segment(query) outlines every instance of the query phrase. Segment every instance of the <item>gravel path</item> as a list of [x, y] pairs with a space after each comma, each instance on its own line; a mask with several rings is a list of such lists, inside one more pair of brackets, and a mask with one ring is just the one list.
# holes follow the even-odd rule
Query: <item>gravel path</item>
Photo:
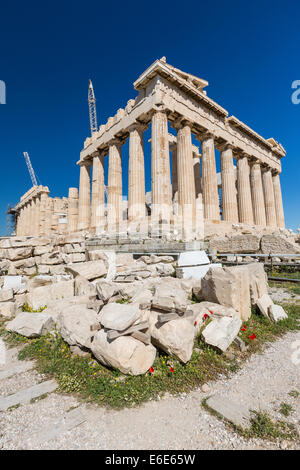
[[[291, 415], [285, 419], [295, 424], [300, 433], [300, 397], [293, 397], [288, 394], [293, 390], [300, 392], [300, 350], [298, 355], [299, 365], [292, 362], [293, 345], [295, 341], [299, 341], [297, 348], [300, 349], [300, 332], [292, 332], [267, 347], [263, 354], [253, 355], [244, 365], [243, 369], [228, 379], [222, 379], [209, 384], [210, 389], [209, 393], [203, 393], [200, 389], [178, 397], [167, 396], [158, 401], [149, 402], [137, 408], [118, 411], [107, 410], [94, 405], [81, 403], [75, 397], [53, 393], [43, 399], [0, 413], [0, 449], [27, 449], [31, 448], [52, 449], [222, 449], [272, 449], [281, 448], [300, 449], [300, 442], [269, 442], [256, 439], [248, 441], [242, 438], [215, 417], [209, 414], [201, 405], [203, 398], [216, 393], [221, 393], [253, 409], [267, 410], [274, 418], [283, 419], [278, 409], [282, 402], [290, 404], [293, 408]], [[0, 381], [0, 396], [17, 391], [27, 386], [46, 380], [34, 371], [28, 371], [5, 381]], [[40, 443], [36, 436], [41, 436]], [[51, 439], [47, 439], [48, 433]]]

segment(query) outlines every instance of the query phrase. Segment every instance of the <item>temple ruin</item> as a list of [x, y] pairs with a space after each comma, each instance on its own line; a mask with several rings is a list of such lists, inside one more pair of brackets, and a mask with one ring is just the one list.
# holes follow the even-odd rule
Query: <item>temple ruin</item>
[[[69, 195], [65, 200], [66, 222], [63, 229], [68, 232], [85, 231], [100, 237], [129, 236], [131, 232], [144, 237], [157, 237], [164, 233], [173, 240], [201, 240], [203, 236], [203, 226], [213, 222], [216, 233], [224, 226], [239, 223], [269, 228], [284, 227], [284, 215], [280, 182], [281, 160], [286, 154], [284, 148], [273, 138], [265, 139], [234, 116], [229, 116], [227, 111], [207, 96], [206, 89], [208, 82], [167, 64], [165, 57], [153, 63], [134, 83], [134, 88], [138, 93], [137, 98], [129, 100], [125, 109], [121, 109], [85, 141], [78, 163], [80, 170], [79, 193], [76, 188], [70, 188]], [[59, 210], [54, 209], [54, 201], [48, 197], [48, 188], [43, 186], [32, 187], [21, 199], [15, 208], [17, 212], [17, 235], [40, 235], [59, 232], [58, 216]], [[145, 181], [150, 175], [145, 174], [143, 137], [145, 130], [151, 126], [151, 192], [150, 203], [146, 202]], [[128, 191], [122, 189], [122, 147], [129, 138]], [[219, 150], [221, 174], [218, 182], [215, 150]], [[108, 157], [108, 183], [106, 196], [104, 160]], [[124, 199], [123, 194], [128, 194], [128, 206]], [[200, 143], [193, 146], [193, 139]]]

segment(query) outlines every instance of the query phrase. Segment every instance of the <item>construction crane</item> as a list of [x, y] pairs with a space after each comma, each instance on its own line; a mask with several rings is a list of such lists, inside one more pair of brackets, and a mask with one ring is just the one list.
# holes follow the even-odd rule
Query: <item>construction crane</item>
[[28, 153], [27, 152], [23, 152], [25, 159], [29, 172], [30, 176], [33, 186], [37, 186], [37, 180], [35, 174], [35, 173], [31, 164], [30, 158]]
[[88, 102], [89, 106], [89, 113], [90, 121], [91, 133], [92, 137], [94, 133], [97, 132], [97, 123], [96, 104], [96, 100], [92, 83], [92, 82], [89, 78]]

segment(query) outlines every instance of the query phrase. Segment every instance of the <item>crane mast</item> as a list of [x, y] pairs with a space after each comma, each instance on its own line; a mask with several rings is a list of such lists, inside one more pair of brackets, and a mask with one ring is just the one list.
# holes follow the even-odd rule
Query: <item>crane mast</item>
[[33, 186], [37, 186], [37, 182], [35, 174], [30, 160], [29, 154], [27, 152], [23, 152], [25, 159], [29, 172], [30, 176]]
[[96, 105], [96, 101], [93, 87], [92, 82], [93, 81], [89, 80], [88, 103], [89, 105], [89, 115], [90, 119], [91, 135], [98, 131], [97, 126], [97, 122]]

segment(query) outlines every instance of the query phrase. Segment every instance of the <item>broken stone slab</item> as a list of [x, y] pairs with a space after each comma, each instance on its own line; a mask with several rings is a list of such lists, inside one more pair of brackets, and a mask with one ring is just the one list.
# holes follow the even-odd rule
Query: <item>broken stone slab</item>
[[5, 369], [0, 369], [0, 380], [8, 379], [9, 378], [15, 375], [17, 375], [28, 371], [29, 370], [33, 369], [35, 365], [33, 361], [25, 361], [19, 364], [11, 364]]
[[88, 309], [92, 309], [93, 310], [98, 314], [102, 308], [104, 304], [105, 303], [101, 300], [97, 299], [93, 300], [89, 300], [86, 305]]
[[178, 283], [176, 285], [168, 280], [163, 281], [155, 287], [155, 292], [152, 301], [152, 307], [168, 312], [172, 312], [172, 309], [179, 308], [185, 308], [188, 302], [188, 297], [186, 291], [178, 287]]
[[39, 313], [21, 312], [11, 321], [6, 325], [6, 330], [14, 332], [26, 337], [31, 338], [42, 336], [46, 334], [54, 329], [55, 325], [53, 318], [48, 314], [43, 312]]
[[142, 342], [147, 345], [151, 343], [151, 337], [150, 333], [144, 333], [141, 331], [136, 331], [132, 333], [131, 336], [132, 337]]
[[244, 266], [236, 266], [232, 267], [210, 269], [201, 281], [201, 295], [204, 300], [220, 304], [225, 306], [234, 308], [238, 313], [241, 319], [245, 321], [249, 319], [251, 315], [250, 286], [249, 271]]
[[210, 261], [205, 251], [201, 250], [199, 251], [189, 251], [181, 253], [180, 254], [178, 260], [178, 267], [196, 266], [208, 264], [210, 264]]
[[96, 291], [99, 299], [106, 303], [108, 302], [110, 298], [111, 298], [119, 293], [119, 290], [115, 283], [106, 281], [105, 280], [97, 282], [96, 287]]
[[140, 305], [140, 307], [143, 305], [152, 303], [151, 302], [153, 297], [153, 294], [151, 290], [149, 289], [145, 289], [141, 288], [131, 299], [131, 303], [136, 303]]
[[89, 297], [87, 296], [74, 296], [65, 299], [57, 300], [49, 302], [46, 309], [42, 311], [44, 312], [42, 313], [48, 313], [46, 314], [51, 315], [55, 322], [56, 322], [58, 315], [67, 308], [71, 306], [72, 305], [82, 305], [86, 306], [89, 301]]
[[276, 233], [263, 235], [261, 239], [261, 252], [269, 254], [271, 253], [280, 254], [278, 253], [299, 254], [300, 252], [300, 246], [292, 240], [281, 234], [278, 232]]
[[3, 289], [8, 289], [12, 288], [15, 291], [21, 289], [22, 289], [26, 286], [25, 285], [23, 282], [22, 276], [4, 276], [4, 280]]
[[132, 326], [122, 331], [110, 330], [107, 332], [107, 336], [108, 340], [112, 340], [118, 337], [128, 335], [135, 332], [142, 330], [145, 330], [149, 328], [149, 323], [148, 321], [144, 321], [144, 322], [139, 323]]
[[202, 336], [205, 342], [206, 343], [217, 348], [223, 352], [227, 350], [227, 349], [237, 336], [239, 332], [242, 322], [240, 318], [237, 315], [232, 318], [228, 317], [223, 317], [218, 319], [214, 319], [206, 326], [202, 332]]
[[138, 259], [144, 262], [146, 264], [169, 263], [173, 263], [174, 262], [174, 258], [171, 256], [160, 256], [153, 254], [149, 255], [151, 256], [142, 256]]
[[141, 317], [141, 311], [137, 304], [125, 304], [111, 303], [104, 306], [98, 316], [98, 318], [102, 326], [106, 328], [115, 330], [120, 331], [126, 330], [128, 328]]
[[8, 289], [0, 289], [0, 302], [5, 302], [13, 300], [14, 296], [14, 293], [12, 288]]
[[91, 349], [91, 331], [90, 327], [97, 322], [97, 313], [83, 305], [71, 305], [63, 310], [58, 316], [57, 321], [57, 328], [66, 342], [71, 346], [77, 346]]
[[188, 362], [190, 359], [192, 354], [194, 339], [194, 328], [188, 320], [183, 318], [181, 319], [172, 320], [163, 324], [158, 322], [158, 313], [152, 311], [149, 318], [150, 324], [150, 332], [153, 344], [167, 353], [171, 355], [177, 356], [180, 361], [184, 363]]
[[81, 263], [77, 263], [76, 265], [70, 265], [66, 266], [66, 270], [72, 274], [75, 278], [78, 274], [90, 281], [94, 279], [99, 278], [107, 274], [107, 269], [104, 262], [101, 260], [96, 261], [89, 261]]
[[183, 267], [177, 268], [176, 270], [176, 274], [178, 278], [187, 279], [192, 278], [197, 279], [199, 280], [203, 278], [209, 270], [210, 269], [217, 268], [221, 268], [223, 264], [219, 263], [211, 263], [211, 264], [199, 266]]
[[25, 247], [23, 248], [13, 248], [6, 250], [6, 253], [5, 258], [10, 259], [8, 260], [13, 261], [22, 260], [31, 257], [33, 250], [33, 248], [31, 247]]
[[36, 276], [35, 275], [32, 279], [28, 279], [27, 284], [26, 282], [26, 287], [28, 291], [32, 291], [38, 287], [39, 287], [51, 284], [54, 282], [53, 276], [40, 274]]
[[261, 236], [256, 234], [243, 234], [240, 233], [236, 234], [232, 234], [225, 236], [219, 236], [215, 237], [210, 240], [209, 245], [211, 249], [216, 250], [221, 253], [259, 253], [260, 249], [260, 242]]
[[85, 277], [79, 275], [75, 277], [74, 282], [74, 292], [75, 296], [80, 296], [84, 295], [89, 296], [96, 296], [96, 286], [88, 281]]
[[62, 300], [74, 296], [74, 280], [69, 280], [35, 288], [33, 291], [27, 294], [27, 301], [30, 306], [35, 310], [48, 305], [51, 301]]
[[177, 320], [181, 318], [186, 318], [184, 319], [192, 318], [193, 316], [193, 312], [190, 310], [186, 310], [186, 311], [180, 314], [175, 312], [173, 313], [167, 313], [158, 315], [158, 321], [159, 323], [163, 323], [174, 320]]
[[130, 336], [121, 336], [112, 341], [108, 339], [107, 334], [104, 330], [101, 330], [95, 334], [92, 344], [92, 351], [94, 355], [100, 362], [106, 366], [118, 369], [124, 374], [135, 375], [145, 374], [151, 366], [152, 366], [156, 356], [156, 348], [151, 344], [147, 345], [140, 341]]
[[233, 401], [224, 395], [216, 394], [209, 398], [206, 402], [207, 406], [227, 420], [237, 426], [244, 428], [248, 428], [250, 425], [250, 410], [238, 403]]
[[245, 343], [238, 335], [233, 342], [237, 345], [241, 352], [246, 352], [248, 348], [247, 347], [245, 344]]
[[269, 318], [269, 309], [273, 304], [273, 302], [271, 298], [268, 294], [264, 294], [257, 300], [256, 304], [260, 312], [267, 318]]
[[37, 398], [48, 393], [55, 391], [58, 385], [55, 380], [50, 380], [33, 386], [22, 390], [14, 394], [4, 397], [0, 397], [0, 411], [4, 411], [14, 406], [21, 404], [29, 403], [33, 399]]
[[163, 276], [172, 276], [175, 272], [175, 268], [171, 265], [173, 264], [158, 263], [154, 265], [156, 266], [155, 267], [158, 275]]
[[65, 433], [84, 423], [87, 420], [81, 408], [77, 408], [67, 412], [63, 415], [53, 421], [47, 423], [45, 427], [41, 429], [37, 432], [32, 434], [26, 439], [25, 443], [25, 447], [36, 448], [45, 443], [47, 443], [52, 440], [59, 437]]
[[263, 263], [257, 263], [259, 262], [253, 263], [253, 262], [244, 267], [247, 269], [249, 274], [250, 288], [251, 304], [255, 305], [258, 299], [264, 295], [268, 293], [268, 281], [266, 272], [265, 272]]
[[288, 318], [288, 316], [284, 310], [282, 306], [276, 304], [272, 304], [272, 305], [268, 307], [268, 314], [270, 319], [275, 323], [281, 320]]
[[15, 315], [16, 306], [15, 308], [15, 302], [7, 301], [9, 302], [1, 302], [0, 305], [0, 318], [1, 316], [7, 319], [12, 319]]
[[41, 256], [40, 264], [51, 265], [58, 265], [63, 263], [63, 259], [62, 254], [56, 251], [56, 252], [51, 253], [47, 253], [42, 255]]

